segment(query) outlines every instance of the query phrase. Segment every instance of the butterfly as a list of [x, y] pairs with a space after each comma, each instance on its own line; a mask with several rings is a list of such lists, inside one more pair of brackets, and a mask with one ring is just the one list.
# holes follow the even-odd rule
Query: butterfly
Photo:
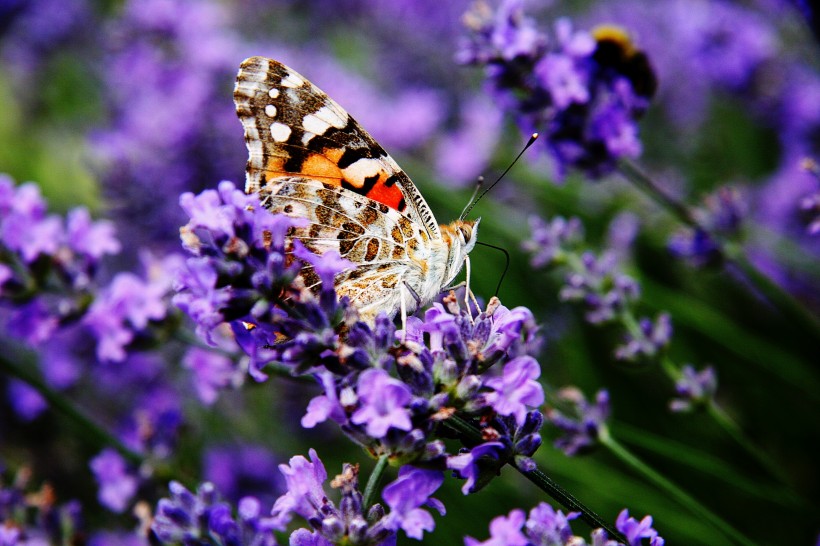
[[[249, 154], [246, 171], [246, 193], [259, 193], [262, 204], [273, 213], [306, 219], [307, 226], [292, 228], [288, 236], [316, 254], [335, 251], [356, 265], [333, 278], [338, 297], [346, 296], [358, 309], [361, 319], [372, 324], [378, 313], [385, 312], [392, 318], [401, 310], [403, 317], [431, 301], [451, 284], [466, 261], [469, 269], [468, 254], [476, 243], [479, 220], [458, 220], [446, 225], [439, 225], [426, 201], [408, 176], [371, 136], [338, 104], [296, 71], [274, 60], [262, 57], [251, 57], [242, 62], [237, 76], [234, 98]], [[322, 284], [311, 265], [305, 264], [299, 272], [306, 286], [315, 290]]]

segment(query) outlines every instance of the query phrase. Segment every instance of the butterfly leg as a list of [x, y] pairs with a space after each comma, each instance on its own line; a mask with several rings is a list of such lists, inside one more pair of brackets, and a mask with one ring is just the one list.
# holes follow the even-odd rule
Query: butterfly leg
[[468, 312], [468, 316], [472, 317], [472, 313], [470, 310], [470, 302], [472, 301], [477, 313], [481, 314], [481, 308], [475, 295], [470, 288], [471, 268], [471, 264], [469, 256], [465, 256], [465, 263], [465, 302], [466, 308]]
[[405, 281], [400, 281], [400, 297], [401, 299], [400, 303], [402, 322], [402, 328], [404, 333], [402, 342], [406, 341], [406, 322], [407, 314], [406, 297], [408, 294], [415, 300], [417, 310], [421, 305], [421, 299], [417, 292]]
[[400, 300], [400, 309], [402, 325], [402, 343], [406, 342], [407, 333], [406, 328], [407, 317], [406, 294], [407, 287], [405, 282], [399, 278]]

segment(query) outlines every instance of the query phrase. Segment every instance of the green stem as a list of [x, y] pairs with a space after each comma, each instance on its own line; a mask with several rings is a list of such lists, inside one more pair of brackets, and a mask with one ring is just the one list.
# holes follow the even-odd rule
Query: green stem
[[705, 507], [687, 493], [639, 459], [616, 441], [603, 429], [599, 437], [601, 444], [608, 448], [616, 457], [652, 482], [693, 513], [704, 519], [737, 543], [743, 545], [754, 546], [754, 542], [745, 536], [721, 518]]
[[[581, 519], [593, 528], [603, 528], [610, 537], [623, 543], [627, 542], [625, 537], [593, 511], [587, 507], [570, 493], [558, 484], [538, 468], [528, 472], [521, 469], [516, 464], [511, 464], [517, 471], [556, 501], [564, 508], [569, 511], [579, 512]], [[469, 446], [483, 441], [480, 431], [473, 425], [459, 416], [454, 416], [443, 423], [449, 428], [459, 433], [464, 443]]]
[[34, 362], [29, 362], [27, 367], [22, 367], [3, 357], [0, 357], [0, 370], [23, 381], [38, 392], [57, 411], [75, 422], [89, 441], [101, 448], [111, 446], [130, 462], [136, 465], [140, 465], [144, 459], [142, 455], [130, 449], [117, 438], [91, 419], [60, 393], [52, 389], [39, 377], [31, 371], [35, 366]]
[[774, 461], [764, 452], [751, 442], [736, 423], [731, 418], [719, 405], [712, 401], [707, 407], [707, 412], [721, 427], [731, 437], [745, 450], [770, 474], [785, 485], [792, 487], [788, 478], [782, 471], [779, 465]]
[[388, 455], [384, 454], [379, 457], [375, 466], [369, 477], [364, 493], [363, 502], [364, 510], [367, 511], [374, 503], [377, 489], [384, 475], [384, 473], [388, 465]]
[[673, 215], [682, 223], [690, 227], [707, 233], [716, 244], [720, 244], [720, 252], [730, 264], [734, 265], [758, 291], [788, 319], [800, 327], [815, 340], [820, 340], [820, 320], [810, 312], [781, 287], [753, 265], [739, 252], [726, 247], [709, 229], [696, 219], [687, 206], [665, 192], [646, 174], [630, 161], [624, 160], [618, 164], [619, 172], [633, 185]]
[[619, 172], [631, 183], [640, 190], [647, 195], [659, 205], [670, 212], [682, 223], [693, 228], [704, 229], [686, 206], [660, 188], [654, 181], [633, 163], [623, 159], [618, 166]]
[[579, 512], [581, 519], [593, 528], [602, 528], [608, 533], [609, 537], [625, 544], [627, 543], [625, 537], [594, 512], [581, 503], [581, 502], [542, 471], [537, 468], [528, 472], [522, 470], [514, 465], [517, 471], [569, 511]]
[[[715, 402], [711, 401], [707, 406], [707, 413], [732, 439], [774, 477], [785, 485], [791, 487], [787, 478], [780, 469], [778, 465], [748, 439], [740, 428]], [[681, 376], [680, 370], [667, 355], [660, 360], [661, 368], [674, 384]]]

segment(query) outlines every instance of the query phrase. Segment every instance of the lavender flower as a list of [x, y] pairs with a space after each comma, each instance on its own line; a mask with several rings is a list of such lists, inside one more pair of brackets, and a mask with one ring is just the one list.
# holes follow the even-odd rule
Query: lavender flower
[[222, 6], [214, 1], [168, 0], [131, 0], [122, 6], [121, 15], [104, 28], [105, 60], [100, 64], [103, 98], [111, 115], [111, 124], [92, 133], [90, 140], [104, 176], [102, 185], [130, 249], [148, 244], [165, 249], [174, 243], [172, 236], [184, 218], [175, 204], [180, 192], [201, 189], [212, 181], [236, 176], [246, 159], [246, 151], [241, 138], [227, 138], [235, 133], [236, 121], [233, 105], [226, 99], [225, 82], [232, 81], [238, 59], [243, 58], [239, 41], [226, 22], [230, 19]]
[[566, 18], [556, 21], [553, 41], [535, 28], [534, 22], [524, 15], [521, 0], [504, 0], [493, 13], [485, 2], [476, 2], [464, 17], [469, 34], [457, 57], [463, 63], [483, 65], [497, 100], [512, 114], [525, 132], [540, 131], [556, 163], [559, 175], [563, 176], [569, 167], [579, 168], [595, 179], [611, 171], [621, 157], [637, 157], [642, 150], [638, 137], [637, 119], [641, 117], [655, 91], [656, 79], [645, 54], [635, 48], [625, 31], [612, 27], [598, 27], [590, 33], [573, 31], [571, 24]]
[[587, 320], [594, 324], [609, 322], [617, 318], [627, 306], [639, 297], [639, 285], [631, 278], [618, 270], [615, 255], [606, 252], [599, 257], [590, 252], [585, 252], [580, 257], [579, 263], [566, 277], [565, 285], [561, 290], [559, 296], [562, 300], [583, 302], [587, 309], [586, 316]]
[[717, 377], [714, 368], [710, 366], [706, 367], [700, 371], [696, 371], [691, 365], [685, 365], [681, 371], [681, 376], [676, 383], [675, 388], [677, 397], [670, 401], [669, 408], [674, 412], [687, 412], [709, 404], [713, 401], [717, 388]]
[[697, 267], [721, 264], [723, 256], [722, 244], [726, 241], [738, 238], [747, 212], [747, 204], [737, 189], [732, 187], [722, 187], [704, 199], [704, 206], [695, 210], [694, 214], [699, 224], [699, 228], [680, 231], [674, 234], [669, 242], [669, 250], [677, 257], [684, 258]]
[[[624, 361], [635, 361], [656, 358], [670, 342], [672, 333], [671, 318], [667, 313], [662, 313], [653, 321], [646, 317], [636, 319], [633, 308], [640, 295], [640, 286], [633, 278], [622, 272], [618, 266], [619, 252], [623, 253], [622, 244], [615, 249], [608, 249], [598, 256], [590, 251], [581, 252], [577, 249], [582, 226], [576, 218], [568, 222], [559, 216], [548, 223], [534, 216], [530, 221], [532, 236], [522, 246], [533, 254], [531, 261], [534, 267], [562, 267], [566, 270], [565, 283], [558, 294], [561, 300], [582, 303], [586, 309], [586, 320], [593, 324], [619, 323], [626, 331], [624, 343], [615, 349], [615, 357]], [[731, 215], [720, 216], [729, 224]]]
[[216, 401], [221, 390], [229, 387], [234, 388], [242, 385], [247, 370], [235, 363], [233, 359], [220, 352], [206, 350], [193, 346], [185, 355], [182, 360], [183, 367], [191, 371], [194, 385], [199, 399], [203, 404], [210, 405]]
[[265, 446], [253, 444], [240, 444], [238, 445], [220, 445], [209, 447], [203, 457], [203, 477], [217, 488], [226, 499], [232, 502], [238, 501], [244, 496], [250, 495], [264, 503], [272, 502], [283, 488], [281, 476], [277, 472], [277, 458]]
[[812, 174], [818, 184], [816, 191], [803, 197], [800, 202], [800, 209], [807, 219], [807, 232], [811, 235], [817, 235], [820, 231], [820, 167], [814, 160], [806, 158], [802, 163], [803, 170]]
[[657, 357], [670, 343], [672, 332], [671, 316], [667, 313], [660, 313], [654, 322], [645, 317], [641, 319], [635, 331], [628, 334], [626, 342], [615, 349], [615, 356], [620, 360], [634, 362], [643, 359], [651, 360]]
[[532, 267], [537, 268], [545, 267], [563, 263], [565, 249], [571, 248], [583, 238], [583, 227], [579, 219], [575, 218], [566, 219], [560, 216], [553, 217], [548, 223], [539, 217], [533, 215], [528, 218], [531, 233], [530, 238], [521, 245], [525, 251], [532, 253], [530, 263]]
[[110, 510], [119, 513], [123, 512], [129, 505], [137, 490], [138, 482], [137, 478], [128, 471], [127, 464], [121, 455], [111, 449], [106, 449], [91, 461], [90, 466], [99, 485], [98, 498], [101, 504]]
[[620, 512], [616, 521], [616, 527], [627, 539], [629, 546], [640, 546], [642, 543], [642, 539], [649, 539], [650, 546], [663, 546], [665, 541], [659, 536], [657, 532], [652, 526], [653, 517], [647, 515], [640, 522], [629, 516], [629, 510], [625, 509]]
[[301, 544], [336, 544], [348, 541], [364, 544], [392, 544], [395, 539], [395, 532], [401, 527], [409, 537], [421, 539], [424, 530], [431, 531], [435, 525], [429, 514], [419, 507], [426, 505], [433, 507], [443, 514], [443, 505], [429, 496], [442, 484], [443, 477], [439, 471], [422, 470], [407, 466], [403, 467], [395, 481], [385, 487], [384, 498], [391, 510], [386, 516], [380, 504], [365, 508], [362, 504], [362, 496], [358, 489], [357, 466], [346, 464], [342, 472], [330, 484], [341, 491], [342, 498], [338, 509], [327, 497], [323, 487], [327, 476], [324, 466], [315, 451], [310, 449], [310, 463], [302, 456], [292, 457], [289, 465], [280, 465], [280, 469], [286, 478], [288, 491], [275, 502], [272, 513], [274, 525], [283, 526], [290, 522], [293, 515], [298, 515], [313, 525], [318, 535], [309, 535], [302, 531], [294, 533]]
[[[580, 514], [575, 512], [565, 515], [560, 510], [556, 511], [546, 503], [541, 503], [531, 510], [528, 517], [519, 509], [512, 510], [508, 516], [497, 516], [490, 524], [490, 538], [482, 543], [471, 537], [465, 537], [465, 546], [504, 546], [508, 545], [529, 546], [610, 546], [618, 546], [622, 543], [608, 539], [607, 534], [603, 529], [592, 530], [590, 542], [579, 536], [574, 535], [569, 523]], [[627, 538], [628, 546], [640, 546], [643, 539], [649, 539], [650, 546], [663, 546], [664, 541], [652, 527], [652, 516], [647, 516], [639, 522], [629, 516], [628, 510], [624, 509], [619, 515], [616, 521], [616, 528]]]
[[435, 526], [434, 521], [429, 512], [420, 508], [425, 505], [435, 509], [443, 516], [446, 512], [442, 502], [430, 497], [443, 483], [443, 476], [440, 471], [415, 468], [411, 466], [403, 466], [400, 471], [397, 479], [384, 488], [383, 497], [390, 510], [385, 522], [386, 527], [395, 530], [399, 528], [405, 531], [408, 537], [421, 540], [424, 531], [431, 532]]
[[263, 517], [259, 501], [252, 497], [246, 497], [239, 501], [235, 517], [231, 506], [221, 501], [213, 485], [207, 482], [200, 485], [195, 494], [177, 482], [171, 482], [168, 487], [172, 496], [160, 500], [157, 506], [151, 529], [160, 544], [186, 544], [256, 546], [276, 546], [277, 542], [274, 535], [274, 530], [281, 530], [270, 517]]
[[563, 435], [556, 440], [554, 445], [570, 456], [589, 451], [597, 445], [602, 435], [607, 434], [607, 427], [606, 423], [610, 415], [609, 396], [607, 390], [600, 390], [596, 395], [595, 402], [591, 404], [586, 399], [581, 391], [573, 387], [567, 387], [559, 391], [557, 395], [558, 403], [569, 406], [568, 410], [564, 411], [554, 408], [547, 411], [546, 416], [548, 421], [562, 431]]
[[[298, 241], [286, 249], [285, 233], [300, 220], [272, 214], [261, 205], [257, 195], [247, 196], [230, 182], [222, 182], [218, 191], [207, 190], [196, 196], [186, 192], [179, 200], [191, 220], [181, 229], [183, 243], [194, 256], [189, 258], [177, 277], [177, 292], [173, 302], [194, 319], [199, 334], [213, 344], [213, 331], [225, 322], [231, 324], [240, 346], [251, 356], [250, 371], [258, 380], [265, 377], [259, 370], [270, 360], [288, 363], [297, 371], [318, 365], [328, 352], [333, 353], [339, 350], [339, 330], [350, 327], [355, 321], [355, 313], [336, 299], [331, 278], [352, 264], [332, 252], [320, 256], [300, 250]], [[317, 295], [308, 291], [297, 277], [301, 266], [293, 257], [305, 260], [324, 280]]]

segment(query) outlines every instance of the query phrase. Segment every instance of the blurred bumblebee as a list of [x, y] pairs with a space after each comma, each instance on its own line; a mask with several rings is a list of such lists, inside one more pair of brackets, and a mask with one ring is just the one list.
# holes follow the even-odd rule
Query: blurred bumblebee
[[597, 44], [593, 58], [603, 70], [611, 69], [612, 71], [625, 77], [629, 80], [636, 94], [647, 99], [651, 99], [657, 90], [658, 80], [646, 54], [635, 46], [627, 31], [615, 25], [600, 25], [592, 29], [591, 33]]

